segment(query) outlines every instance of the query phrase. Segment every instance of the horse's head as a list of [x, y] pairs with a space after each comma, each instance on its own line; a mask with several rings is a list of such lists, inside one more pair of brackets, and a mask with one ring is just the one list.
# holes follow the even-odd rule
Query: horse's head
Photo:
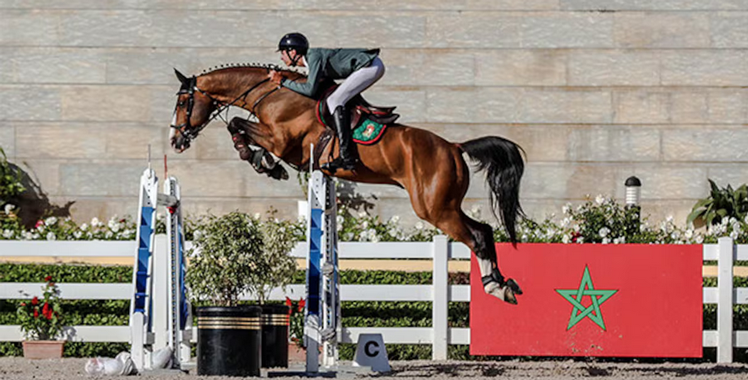
[[175, 74], [182, 84], [177, 94], [177, 103], [175, 107], [171, 124], [170, 141], [172, 147], [178, 154], [189, 148], [191, 141], [197, 137], [200, 132], [208, 123], [211, 119], [211, 115], [216, 108], [215, 100], [197, 86], [197, 77], [193, 76], [188, 78], [175, 69]]

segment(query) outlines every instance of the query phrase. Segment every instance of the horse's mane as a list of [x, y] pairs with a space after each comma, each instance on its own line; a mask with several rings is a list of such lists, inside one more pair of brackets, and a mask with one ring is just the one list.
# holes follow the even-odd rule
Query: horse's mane
[[288, 68], [273, 64], [253, 63], [229, 63], [215, 66], [209, 68], [204, 70], [199, 74], [200, 76], [227, 69], [238, 68], [250, 68], [280, 71], [286, 73], [290, 73], [297, 74], [301, 76], [306, 77], [306, 75], [296, 70]]

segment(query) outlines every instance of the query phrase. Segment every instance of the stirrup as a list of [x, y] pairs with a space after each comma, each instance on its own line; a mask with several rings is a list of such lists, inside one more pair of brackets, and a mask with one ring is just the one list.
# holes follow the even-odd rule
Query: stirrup
[[345, 171], [353, 171], [360, 160], [356, 159], [344, 160], [340, 157], [333, 160], [328, 162], [321, 165], [321, 169], [333, 173], [337, 172], [337, 170], [341, 169]]

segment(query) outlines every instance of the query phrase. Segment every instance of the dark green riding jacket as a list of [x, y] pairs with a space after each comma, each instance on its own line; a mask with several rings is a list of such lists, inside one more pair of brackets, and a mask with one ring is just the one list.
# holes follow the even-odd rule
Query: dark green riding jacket
[[335, 49], [313, 48], [308, 50], [307, 54], [305, 57], [308, 68], [308, 77], [305, 83], [296, 82], [284, 78], [281, 85], [303, 95], [310, 97], [314, 97], [320, 89], [319, 86], [325, 78], [334, 79], [342, 79], [346, 78], [355, 71], [370, 64], [373, 59], [377, 57], [379, 53], [379, 49], [366, 50], [362, 49]]

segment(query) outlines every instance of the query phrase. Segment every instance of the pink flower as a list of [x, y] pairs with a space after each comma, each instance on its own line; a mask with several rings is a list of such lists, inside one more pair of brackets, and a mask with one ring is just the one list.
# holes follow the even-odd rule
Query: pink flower
[[39, 228], [39, 227], [44, 225], [44, 224], [43, 220], [38, 220], [35, 226], [35, 228]]

